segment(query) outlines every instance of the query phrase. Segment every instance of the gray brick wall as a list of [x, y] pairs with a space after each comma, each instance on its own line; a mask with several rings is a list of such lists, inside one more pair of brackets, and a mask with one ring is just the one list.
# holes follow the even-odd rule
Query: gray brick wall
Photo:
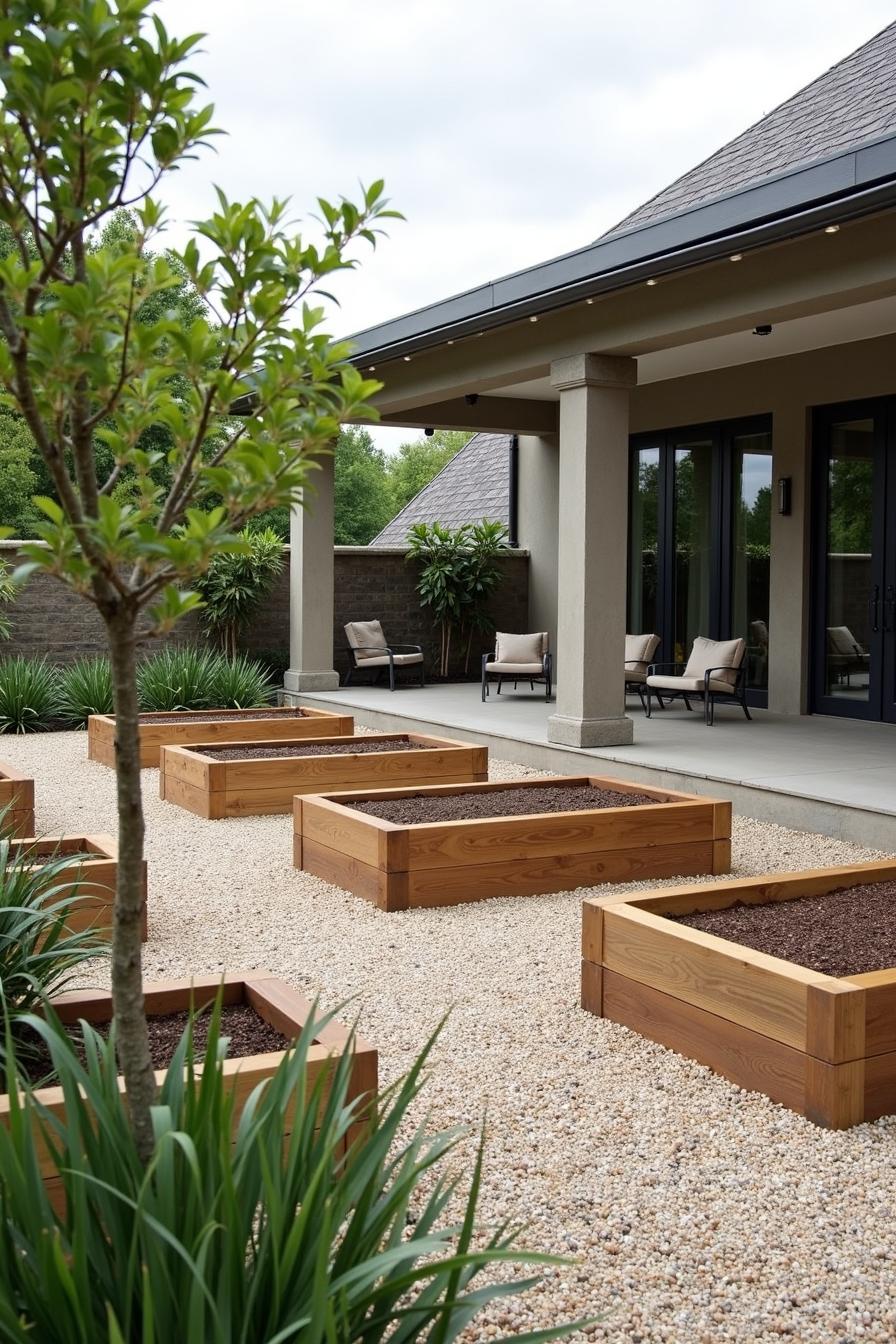
[[[343, 624], [356, 619], [380, 619], [388, 637], [396, 642], [419, 643], [425, 648], [428, 668], [436, 669], [438, 655], [438, 633], [428, 612], [421, 608], [415, 589], [418, 567], [406, 561], [403, 552], [348, 547], [335, 549], [334, 643], [337, 669], [343, 674], [347, 668]], [[31, 577], [17, 601], [8, 610], [13, 633], [10, 642], [0, 645], [0, 653], [45, 654], [54, 662], [65, 663], [104, 651], [103, 626], [90, 604], [78, 599], [54, 579], [39, 572]], [[276, 586], [256, 616], [243, 642], [252, 653], [288, 650], [289, 635], [289, 579], [287, 562]], [[527, 628], [528, 586], [528, 554], [520, 551], [501, 560], [504, 577], [493, 604], [492, 615], [498, 629], [522, 631]], [[190, 616], [178, 626], [177, 638], [167, 642], [182, 643], [202, 639], [197, 618]], [[14, 544], [0, 542], [0, 555], [14, 566], [17, 557]], [[471, 665], [474, 669], [489, 640], [475, 640]], [[159, 646], [159, 640], [147, 639], [143, 647], [148, 651]]]

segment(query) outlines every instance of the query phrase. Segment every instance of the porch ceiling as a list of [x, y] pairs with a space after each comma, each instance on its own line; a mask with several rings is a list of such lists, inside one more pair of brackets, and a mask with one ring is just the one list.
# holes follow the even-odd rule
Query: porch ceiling
[[[511, 405], [504, 406], [500, 426], [483, 420], [481, 426], [539, 433], [537, 424], [510, 421], [552, 414], [548, 404], [557, 398], [548, 380], [552, 360], [587, 351], [636, 356], [639, 363], [639, 382], [645, 383], [880, 335], [896, 330], [896, 211], [892, 210], [844, 225], [835, 233], [820, 232], [743, 254], [738, 261], [718, 261], [589, 300], [581, 300], [561, 310], [460, 339], [449, 338], [433, 349], [371, 366], [385, 385], [376, 400], [386, 423], [448, 424], [433, 413], [437, 405], [446, 410], [474, 395], [531, 403], [516, 415]], [[770, 322], [775, 330], [770, 338], [753, 337], [752, 327]], [[475, 417], [451, 421], [479, 428]], [[532, 402], [545, 408], [535, 413]]]

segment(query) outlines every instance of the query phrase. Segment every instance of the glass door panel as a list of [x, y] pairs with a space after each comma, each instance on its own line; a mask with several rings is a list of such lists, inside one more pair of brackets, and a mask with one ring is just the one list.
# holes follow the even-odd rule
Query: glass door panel
[[730, 629], [733, 637], [743, 637], [747, 644], [747, 686], [749, 690], [766, 692], [768, 684], [770, 547], [771, 538], [772, 464], [771, 433], [754, 433], [733, 436], [731, 462], [732, 500], [731, 607]]
[[713, 489], [714, 440], [710, 438], [689, 443], [677, 442], [674, 453], [674, 649], [669, 650], [669, 661], [685, 662], [696, 636], [713, 634], [713, 581], [717, 568], [713, 563], [714, 548], [712, 544], [714, 528]]
[[873, 636], [878, 633], [880, 613], [880, 589], [874, 554], [875, 498], [879, 491], [875, 422], [870, 418], [833, 423], [830, 427], [826, 464], [824, 648], [822, 697], [871, 709]]
[[659, 556], [658, 551], [660, 492], [660, 448], [646, 447], [634, 452], [631, 496], [628, 629], [632, 633], [659, 633]]

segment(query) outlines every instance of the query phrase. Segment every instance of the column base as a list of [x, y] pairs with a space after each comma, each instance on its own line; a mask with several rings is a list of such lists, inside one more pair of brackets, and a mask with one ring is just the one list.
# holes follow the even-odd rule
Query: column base
[[586, 748], [630, 744], [633, 740], [633, 721], [627, 716], [586, 719], [557, 714], [548, 718], [548, 741], [560, 745]]
[[328, 670], [308, 671], [290, 668], [284, 673], [284, 689], [289, 692], [299, 692], [328, 691], [338, 689], [340, 682], [339, 673], [332, 669]]

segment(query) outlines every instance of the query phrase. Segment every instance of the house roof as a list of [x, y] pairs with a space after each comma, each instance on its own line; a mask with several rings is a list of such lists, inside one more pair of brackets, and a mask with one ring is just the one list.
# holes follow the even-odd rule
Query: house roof
[[702, 162], [630, 213], [604, 237], [678, 212], [776, 173], [828, 156], [896, 129], [896, 25], [895, 21]]
[[478, 433], [453, 455], [441, 470], [396, 516], [368, 545], [372, 547], [404, 546], [411, 525], [421, 522], [432, 523], [436, 521], [453, 528], [485, 518], [509, 524], [509, 435]]
[[478, 334], [651, 278], [726, 256], [735, 244], [738, 250], [766, 245], [896, 206], [896, 80], [888, 80], [896, 46], [896, 27], [894, 23], [699, 167], [640, 208], [608, 234], [585, 247], [487, 283], [352, 335], [355, 363], [396, 358], [439, 345], [446, 339]]

